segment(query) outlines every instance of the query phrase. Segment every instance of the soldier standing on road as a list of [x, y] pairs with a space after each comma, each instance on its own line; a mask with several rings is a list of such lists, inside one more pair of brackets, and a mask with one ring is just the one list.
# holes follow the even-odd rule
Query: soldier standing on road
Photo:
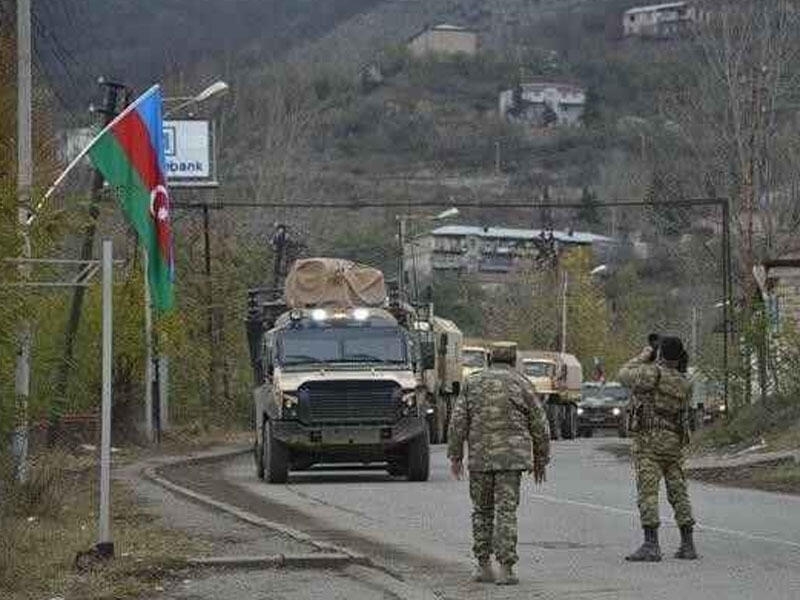
[[684, 449], [688, 441], [685, 416], [690, 403], [691, 385], [679, 369], [686, 356], [682, 343], [677, 337], [666, 337], [659, 340], [651, 339], [641, 354], [628, 362], [619, 372], [619, 380], [632, 391], [632, 415], [631, 430], [634, 434], [632, 450], [636, 472], [638, 504], [645, 541], [637, 551], [625, 558], [630, 561], [656, 562], [662, 560], [658, 538], [659, 516], [659, 489], [661, 477], [665, 478], [668, 500], [672, 506], [681, 535], [681, 544], [674, 557], [682, 559], [694, 559], [698, 558], [693, 539], [694, 521], [683, 468]]
[[497, 585], [512, 585], [518, 582], [513, 569], [517, 561], [517, 508], [519, 503], [521, 475], [525, 471], [531, 472], [537, 484], [545, 481], [545, 468], [549, 461], [549, 430], [543, 409], [530, 383], [516, 369], [516, 344], [504, 343], [491, 346], [491, 367], [468, 378], [454, 408], [449, 429], [448, 455], [453, 475], [460, 480], [463, 476], [463, 447], [466, 440], [468, 448], [470, 494], [473, 505], [472, 519], [474, 551], [478, 564], [474, 577], [477, 582], [490, 582], [496, 579], [490, 563], [493, 550], [501, 569], [496, 581]]

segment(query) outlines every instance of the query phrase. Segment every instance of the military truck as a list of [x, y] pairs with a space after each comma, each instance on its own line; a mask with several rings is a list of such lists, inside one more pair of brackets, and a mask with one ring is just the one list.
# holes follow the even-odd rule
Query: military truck
[[582, 367], [576, 356], [566, 353], [539, 351], [522, 351], [518, 352], [517, 369], [529, 379], [544, 402], [553, 439], [575, 439], [578, 433], [577, 410], [581, 397]]
[[432, 308], [430, 306], [428, 319], [417, 321], [416, 327], [424, 338], [432, 341], [434, 352], [434, 367], [424, 371], [423, 378], [427, 396], [427, 404], [431, 410], [429, 421], [431, 443], [445, 443], [451, 414], [455, 399], [460, 392], [463, 378], [461, 357], [462, 353], [463, 335], [459, 328], [452, 321], [432, 315]]
[[462, 349], [462, 375], [464, 379], [475, 372], [488, 368], [489, 364], [489, 352], [486, 347], [475, 345], [465, 345]]
[[431, 347], [425, 346], [406, 325], [416, 320], [411, 307], [388, 303], [382, 272], [339, 259], [306, 259], [297, 261], [288, 274], [284, 290], [251, 289], [249, 296], [247, 333], [255, 383], [253, 417], [255, 462], [258, 476], [270, 483], [286, 483], [290, 471], [307, 469], [318, 463], [384, 463], [393, 476], [405, 475], [411, 481], [427, 481], [429, 474], [429, 436], [426, 416], [429, 409], [420, 374], [434, 366]]

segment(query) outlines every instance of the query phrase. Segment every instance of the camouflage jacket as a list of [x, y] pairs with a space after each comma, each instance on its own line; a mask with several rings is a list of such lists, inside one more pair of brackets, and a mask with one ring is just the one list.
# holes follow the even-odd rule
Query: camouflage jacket
[[448, 435], [448, 456], [452, 459], [463, 459], [464, 441], [468, 444], [469, 471], [530, 470], [535, 456], [545, 464], [549, 461], [549, 429], [544, 411], [531, 384], [518, 372], [504, 365], [498, 365], [468, 377], [453, 410]]
[[672, 446], [672, 439], [677, 440], [678, 445], [685, 443], [688, 434], [687, 417], [691, 399], [691, 384], [687, 378], [674, 368], [655, 362], [648, 362], [645, 352], [625, 364], [619, 372], [618, 380], [632, 391], [631, 410], [632, 414], [631, 429], [638, 437], [653, 436], [665, 438], [665, 446]]

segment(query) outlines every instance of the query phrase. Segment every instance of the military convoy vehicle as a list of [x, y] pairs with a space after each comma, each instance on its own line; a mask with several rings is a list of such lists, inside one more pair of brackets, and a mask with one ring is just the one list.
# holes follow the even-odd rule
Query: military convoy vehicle
[[389, 303], [381, 271], [339, 259], [306, 259], [297, 261], [290, 270], [283, 290], [250, 290], [249, 298], [247, 332], [255, 383], [253, 421], [255, 437], [254, 456], [258, 475], [270, 483], [286, 482], [291, 470], [304, 470], [318, 463], [385, 463], [389, 472], [416, 482], [429, 479], [429, 404], [421, 374], [436, 367], [431, 343], [420, 338], [412, 327], [418, 320], [412, 307]]
[[434, 355], [433, 368], [424, 371], [423, 380], [427, 396], [427, 404], [431, 410], [429, 424], [431, 442], [436, 444], [446, 442], [451, 412], [455, 401], [460, 392], [463, 379], [461, 358], [462, 354], [463, 335], [457, 326], [452, 321], [433, 315], [430, 308], [427, 320], [416, 321], [415, 327], [425, 339], [429, 339], [433, 344]]
[[481, 370], [488, 368], [490, 354], [486, 347], [474, 345], [465, 345], [462, 349], [461, 359], [462, 365], [462, 377], [465, 378], [470, 375]]
[[517, 369], [529, 379], [544, 403], [549, 422], [552, 439], [575, 439], [578, 434], [577, 408], [581, 398], [582, 366], [576, 357], [570, 354], [564, 353], [528, 350], [518, 352]]

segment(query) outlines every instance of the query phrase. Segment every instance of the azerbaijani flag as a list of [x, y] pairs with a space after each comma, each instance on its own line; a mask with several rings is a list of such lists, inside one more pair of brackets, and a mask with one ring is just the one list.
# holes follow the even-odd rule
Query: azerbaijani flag
[[170, 203], [166, 180], [162, 119], [162, 100], [160, 87], [156, 84], [130, 105], [99, 133], [87, 150], [94, 165], [111, 187], [116, 189], [122, 210], [136, 231], [148, 257], [147, 275], [154, 307], [161, 312], [169, 311], [173, 304], [174, 257], [172, 233], [170, 223]]

